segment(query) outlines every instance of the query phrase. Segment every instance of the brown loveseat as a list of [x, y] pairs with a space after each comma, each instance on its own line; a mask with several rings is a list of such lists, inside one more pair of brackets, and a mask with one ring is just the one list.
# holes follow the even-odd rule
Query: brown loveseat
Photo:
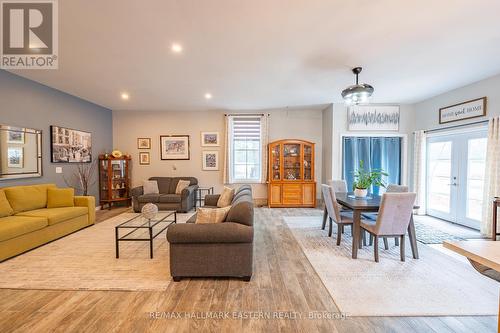
[[[197, 178], [191, 177], [151, 177], [149, 180], [157, 181], [158, 184], [159, 194], [144, 194], [142, 185], [131, 190], [132, 202], [133, 208], [135, 212], [140, 212], [143, 206], [147, 203], [153, 203], [158, 206], [159, 210], [175, 210], [178, 212], [188, 212], [194, 207], [195, 201], [196, 191], [198, 187], [198, 182]], [[179, 180], [186, 180], [190, 181], [190, 185], [179, 195], [175, 193]]]
[[[231, 208], [224, 222], [220, 223], [200, 224], [194, 224], [196, 216], [192, 217], [187, 223], [173, 225], [168, 228], [167, 239], [170, 245], [170, 270], [174, 281], [178, 281], [183, 277], [240, 277], [247, 281], [251, 279], [253, 260], [253, 203], [251, 186], [242, 186], [236, 192], [233, 198]], [[220, 195], [206, 195], [205, 200], [205, 207], [215, 207]]]

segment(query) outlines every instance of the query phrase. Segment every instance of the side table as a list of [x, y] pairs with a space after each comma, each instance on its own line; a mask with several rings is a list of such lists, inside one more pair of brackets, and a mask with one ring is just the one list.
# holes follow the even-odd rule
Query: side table
[[214, 188], [213, 186], [211, 187], [198, 187], [195, 202], [195, 210], [197, 206], [201, 207], [204, 203], [204, 199], [205, 195], [210, 194], [214, 194]]

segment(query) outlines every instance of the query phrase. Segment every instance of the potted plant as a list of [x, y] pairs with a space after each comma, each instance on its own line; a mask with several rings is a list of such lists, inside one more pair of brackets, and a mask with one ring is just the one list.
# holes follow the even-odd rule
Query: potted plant
[[382, 179], [383, 176], [388, 176], [388, 174], [382, 170], [378, 169], [369, 170], [365, 170], [364, 165], [364, 161], [360, 160], [359, 164], [359, 168], [354, 173], [354, 179], [353, 188], [355, 197], [363, 198], [367, 196], [368, 188], [372, 185], [386, 187], [386, 186]]

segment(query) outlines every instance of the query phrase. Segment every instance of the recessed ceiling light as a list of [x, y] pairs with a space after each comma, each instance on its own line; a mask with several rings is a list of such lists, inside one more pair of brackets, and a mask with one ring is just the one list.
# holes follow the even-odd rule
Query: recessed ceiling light
[[125, 92], [124, 92], [122, 93], [121, 94], [121, 98], [124, 100], [129, 100], [129, 94]]
[[212, 99], [212, 94], [210, 93], [205, 93], [204, 97], [208, 100], [208, 99]]
[[181, 45], [177, 43], [173, 43], [171, 46], [171, 48], [172, 52], [177, 53], [181, 53], [183, 49], [182, 45]]

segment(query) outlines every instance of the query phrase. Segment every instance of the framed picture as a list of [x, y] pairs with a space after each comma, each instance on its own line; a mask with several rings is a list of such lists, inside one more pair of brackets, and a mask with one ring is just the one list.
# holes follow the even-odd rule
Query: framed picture
[[140, 152], [139, 155], [139, 164], [142, 165], [150, 165], [150, 153], [148, 152]]
[[400, 113], [400, 106], [363, 105], [349, 106], [348, 113], [348, 131], [399, 131]]
[[51, 126], [51, 163], [90, 163], [92, 160], [91, 149], [92, 151], [91, 133], [83, 131], [72, 129], [56, 126]]
[[137, 149], [151, 149], [151, 138], [138, 138], [137, 141]]
[[190, 160], [190, 139], [189, 135], [161, 135], [160, 138], [160, 154], [161, 160]]
[[16, 144], [24, 144], [25, 142], [25, 135], [24, 131], [20, 131], [10, 130], [7, 133], [7, 143]]
[[6, 165], [10, 168], [23, 168], [24, 152], [22, 147], [8, 147], [8, 165]]
[[202, 151], [202, 170], [209, 171], [215, 171], [219, 170], [219, 164], [218, 151]]
[[479, 117], [486, 116], [487, 97], [480, 98], [445, 107], [439, 109], [439, 124], [463, 120], [473, 118]]
[[201, 146], [205, 147], [210, 146], [220, 146], [219, 136], [219, 132], [201, 132]]

